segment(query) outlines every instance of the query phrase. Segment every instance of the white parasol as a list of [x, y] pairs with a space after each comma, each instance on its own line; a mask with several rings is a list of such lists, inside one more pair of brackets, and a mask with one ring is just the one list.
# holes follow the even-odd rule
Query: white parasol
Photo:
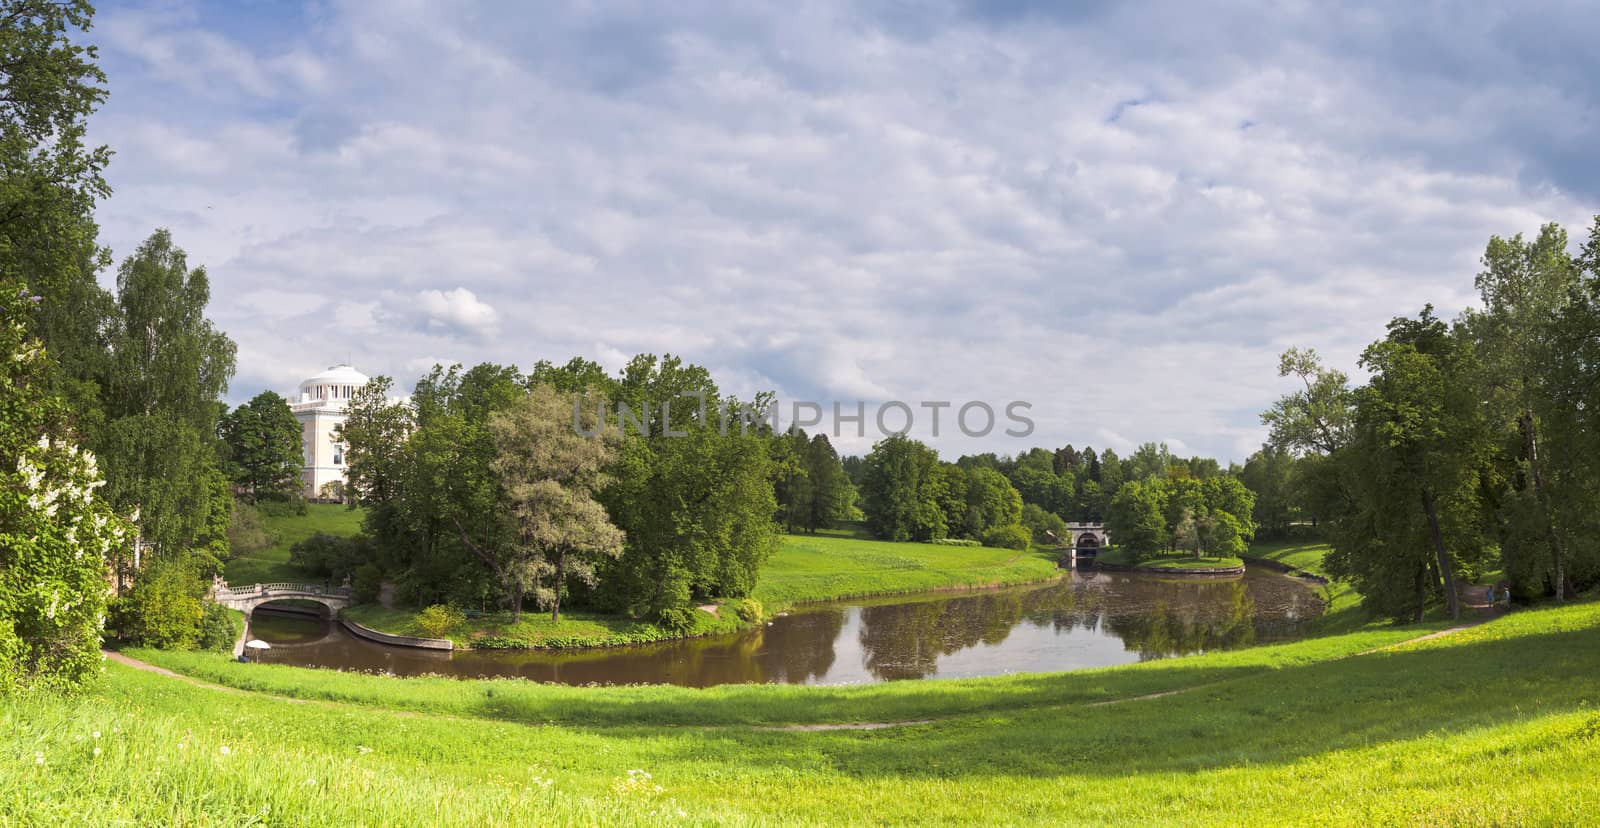
[[271, 645], [264, 641], [258, 639], [254, 639], [245, 643], [244, 647], [257, 650], [263, 650], [270, 649]]

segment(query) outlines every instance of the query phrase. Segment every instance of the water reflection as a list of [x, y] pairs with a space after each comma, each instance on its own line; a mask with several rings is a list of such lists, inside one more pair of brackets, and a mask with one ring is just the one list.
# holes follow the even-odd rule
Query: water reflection
[[1103, 666], [1293, 638], [1322, 608], [1310, 587], [1276, 574], [1251, 572], [1234, 579], [1167, 578], [1138, 573], [1085, 572], [1047, 586], [819, 606], [776, 619], [770, 625], [737, 635], [640, 647], [559, 653], [462, 651], [454, 654], [383, 646], [352, 637], [337, 626], [313, 619], [258, 616], [251, 633], [275, 645], [260, 658], [268, 662], [383, 672], [404, 675], [511, 676], [570, 684], [668, 683], [695, 686], [753, 682], [770, 683], [842, 684], [943, 676], [978, 676]]

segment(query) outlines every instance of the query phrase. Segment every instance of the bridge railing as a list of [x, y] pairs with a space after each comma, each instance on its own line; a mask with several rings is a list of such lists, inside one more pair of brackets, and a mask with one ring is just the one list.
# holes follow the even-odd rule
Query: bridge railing
[[214, 590], [214, 597], [219, 600], [245, 598], [276, 594], [295, 593], [323, 596], [348, 597], [350, 590], [344, 587], [331, 588], [318, 584], [307, 584], [287, 582], [271, 582], [242, 586], [221, 585]]

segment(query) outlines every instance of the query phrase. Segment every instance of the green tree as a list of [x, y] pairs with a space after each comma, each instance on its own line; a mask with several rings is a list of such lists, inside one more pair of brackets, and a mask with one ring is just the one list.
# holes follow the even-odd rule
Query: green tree
[[1152, 481], [1133, 481], [1123, 485], [1111, 499], [1105, 520], [1106, 528], [1119, 547], [1128, 549], [1137, 559], [1153, 555], [1165, 549], [1168, 542], [1167, 520], [1163, 512], [1163, 498], [1159, 483]]
[[[1551, 340], [1553, 325], [1579, 291], [1579, 264], [1569, 255], [1567, 233], [1554, 223], [1543, 226], [1535, 239], [1526, 242], [1520, 234], [1509, 239], [1492, 237], [1482, 259], [1483, 269], [1475, 279], [1484, 308], [1466, 313], [1465, 322], [1475, 339], [1483, 368], [1481, 380], [1488, 392], [1490, 414], [1505, 431], [1521, 436], [1519, 465], [1525, 470], [1533, 503], [1530, 512], [1535, 515], [1546, 547], [1520, 544], [1513, 548], [1524, 554], [1535, 554], [1547, 561], [1557, 601], [1563, 600], [1571, 590], [1565, 553], [1570, 541], [1557, 509], [1558, 496], [1547, 483], [1550, 448], [1546, 443], [1546, 421], [1560, 414], [1546, 379], [1555, 349]], [[1556, 455], [1571, 450], [1558, 447]]]
[[879, 441], [865, 458], [861, 492], [865, 517], [869, 530], [880, 539], [898, 541], [934, 539], [947, 536], [947, 528], [944, 524], [944, 511], [937, 502], [938, 490], [935, 479], [940, 464], [936, 452], [920, 442], [897, 433]]
[[562, 593], [569, 576], [592, 586], [596, 583], [596, 560], [621, 556], [625, 535], [613, 525], [595, 495], [609, 480], [603, 471], [615, 461], [621, 439], [620, 429], [599, 427], [593, 418], [584, 425], [594, 436], [582, 436], [573, 427], [574, 398], [545, 385], [535, 385], [527, 394], [490, 418], [489, 429], [497, 453], [492, 463], [516, 524], [517, 542], [509, 546], [507, 559], [490, 561], [512, 594], [513, 620], [520, 614], [523, 590], [531, 586], [541, 606], [551, 610], [552, 621], [559, 623]]
[[68, 433], [69, 414], [62, 402], [50, 393], [52, 366], [40, 342], [26, 334], [25, 318], [35, 302], [20, 280], [0, 272], [0, 456], [8, 459], [0, 464], [0, 694], [19, 686], [71, 690], [86, 681], [99, 668], [99, 630], [105, 614], [105, 560], [128, 546], [130, 525], [113, 512], [98, 491], [103, 484], [94, 456], [78, 447]]
[[1272, 537], [1285, 537], [1296, 514], [1293, 479], [1296, 458], [1285, 449], [1269, 445], [1265, 445], [1248, 458], [1241, 472], [1240, 481], [1255, 494], [1254, 521], [1261, 526], [1264, 535]]
[[217, 557], [225, 551], [228, 504], [213, 495], [224, 484], [217, 459], [217, 402], [234, 370], [235, 346], [205, 316], [210, 286], [203, 268], [189, 269], [184, 251], [175, 247], [167, 231], [159, 230], [122, 264], [117, 277], [117, 307], [109, 333], [110, 372], [105, 379], [104, 405], [107, 421], [93, 440], [106, 470], [108, 499], [121, 511], [140, 510], [140, 534], [158, 557], [178, 557], [202, 549]]
[[303, 459], [302, 428], [284, 399], [273, 391], [265, 391], [222, 417], [221, 435], [225, 456], [225, 470], [232, 482], [249, 492], [250, 503], [256, 503], [262, 494], [275, 495], [290, 494], [298, 488]]

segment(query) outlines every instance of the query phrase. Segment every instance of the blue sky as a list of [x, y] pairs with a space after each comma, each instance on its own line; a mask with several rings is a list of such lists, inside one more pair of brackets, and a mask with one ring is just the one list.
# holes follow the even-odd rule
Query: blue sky
[[385, 3], [103, 3], [94, 33], [112, 98], [93, 122], [94, 137], [117, 151], [108, 177], [116, 192], [99, 210], [103, 236], [119, 259], [161, 225], [212, 275], [214, 317], [240, 345], [234, 400], [296, 381], [349, 355], [360, 369], [408, 384], [435, 361], [520, 363], [582, 355], [614, 367], [636, 351], [673, 352], [710, 367], [725, 387], [743, 395], [772, 389], [786, 399], [1031, 402], [1038, 431], [1026, 440], [966, 438], [948, 430], [935, 443], [944, 454], [1085, 443], [1125, 451], [1142, 440], [1167, 440], [1176, 451], [1242, 460], [1263, 438], [1256, 414], [1290, 386], [1275, 376], [1276, 355], [1289, 345], [1311, 346], [1347, 369], [1388, 318], [1434, 303], [1448, 314], [1467, 306], [1484, 242], [1558, 220], [1579, 236], [1599, 209], [1600, 17], [1576, 4], [1219, 4], [820, 2], [726, 7], [709, 3]]

